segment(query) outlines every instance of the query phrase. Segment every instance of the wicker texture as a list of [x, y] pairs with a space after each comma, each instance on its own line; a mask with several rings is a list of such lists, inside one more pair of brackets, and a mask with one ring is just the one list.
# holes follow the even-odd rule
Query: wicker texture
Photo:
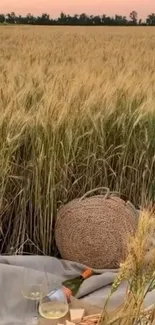
[[96, 195], [90, 198], [85, 197], [81, 199], [76, 199], [70, 202], [61, 208], [58, 213], [55, 231], [56, 244], [63, 259], [75, 261], [96, 269], [105, 269], [103, 268], [111, 269], [118, 268], [121, 262], [126, 258], [127, 250], [127, 239], [129, 234], [133, 235], [135, 231], [137, 223], [134, 209], [128, 204], [118, 197], [110, 195]]

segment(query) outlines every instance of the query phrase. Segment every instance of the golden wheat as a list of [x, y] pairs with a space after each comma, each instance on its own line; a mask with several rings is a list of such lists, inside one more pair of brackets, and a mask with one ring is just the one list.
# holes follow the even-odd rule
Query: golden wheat
[[[155, 28], [133, 28], [35, 27], [18, 27], [0, 26], [0, 187], [1, 235], [2, 243], [1, 252], [12, 253], [19, 251], [19, 247], [29, 238], [44, 254], [54, 253], [54, 240], [52, 231], [57, 209], [61, 203], [82, 195], [87, 191], [98, 186], [106, 186], [113, 190], [117, 191], [137, 205], [142, 204], [154, 199], [155, 179], [155, 130], [154, 126], [155, 118], [155, 62], [154, 53]], [[31, 250], [26, 244], [24, 249]]]
[[[150, 244], [150, 242], [148, 246], [148, 240], [152, 235], [155, 230], [155, 214], [147, 210], [145, 210], [140, 213], [138, 227], [135, 235], [131, 237], [128, 243], [128, 255], [125, 262], [121, 264], [119, 272], [112, 286], [110, 295], [108, 296], [106, 301], [98, 324], [107, 325], [113, 324], [122, 325], [126, 324], [129, 325], [140, 324], [144, 324], [149, 325], [154, 324], [155, 318], [155, 308], [154, 304], [146, 309], [146, 303], [145, 299], [148, 293], [155, 289], [155, 245]], [[110, 311], [108, 307], [109, 300], [113, 294], [125, 279], [127, 283], [127, 293], [125, 297], [124, 302], [115, 310]], [[149, 260], [145, 258], [149, 251], [151, 257]]]

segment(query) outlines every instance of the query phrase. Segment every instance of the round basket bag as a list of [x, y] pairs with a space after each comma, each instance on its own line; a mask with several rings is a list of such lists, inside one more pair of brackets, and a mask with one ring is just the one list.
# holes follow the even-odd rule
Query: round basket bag
[[[87, 192], [81, 199], [75, 199], [59, 209], [57, 217], [55, 232], [56, 244], [62, 258], [67, 260], [74, 261], [81, 263], [95, 269], [111, 269], [118, 268], [121, 262], [126, 258], [127, 252], [127, 243], [128, 235], [134, 235], [136, 229], [138, 218], [138, 212], [129, 201], [128, 204], [106, 188], [107, 192], [105, 195], [97, 195], [90, 197], [86, 197], [92, 193], [91, 191]], [[105, 190], [105, 188], [99, 188], [92, 191], [98, 190]]]

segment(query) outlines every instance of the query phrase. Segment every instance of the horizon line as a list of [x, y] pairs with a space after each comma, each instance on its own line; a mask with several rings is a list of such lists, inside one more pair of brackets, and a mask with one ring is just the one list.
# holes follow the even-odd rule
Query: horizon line
[[39, 15], [46, 14], [50, 16], [48, 17], [55, 18], [56, 18], [60, 16], [62, 12], [65, 15], [72, 16], [76, 16], [74, 15], [80, 16], [81, 14], [85, 14], [85, 15], [90, 17], [91, 16], [100, 16], [104, 15], [111, 18], [115, 17], [116, 15], [118, 16], [125, 17], [129, 17], [130, 19], [130, 13], [134, 11], [138, 14], [140, 20], [141, 19], [145, 19], [151, 14], [155, 14], [155, 12], [152, 12], [152, 11], [148, 14], [146, 14], [146, 16], [142, 18], [140, 17], [138, 12], [137, 10], [133, 10], [128, 14], [119, 14], [121, 13], [109, 14], [104, 13], [92, 14], [94, 13], [87, 14], [87, 12], [82, 11], [84, 12], [78, 13], [76, 12], [72, 14], [71, 13], [69, 14], [63, 10], [57, 15], [53, 15], [51, 14], [47, 11], [43, 11], [39, 14], [32, 13], [31, 11], [26, 12], [28, 13], [23, 13], [17, 12], [13, 10], [9, 10], [11, 11], [1, 12], [0, 10], [0, 15], [4, 15], [6, 16], [8, 14], [15, 13], [16, 15], [20, 15], [22, 16], [30, 14], [35, 17], [39, 17]]

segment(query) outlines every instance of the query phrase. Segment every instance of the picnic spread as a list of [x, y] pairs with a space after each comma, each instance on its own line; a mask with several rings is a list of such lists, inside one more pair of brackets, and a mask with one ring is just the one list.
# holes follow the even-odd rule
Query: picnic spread
[[[86, 268], [86, 266], [78, 263], [59, 259], [53, 257], [39, 256], [0, 256], [0, 286], [1, 290], [0, 297], [0, 325], [23, 325], [23, 314], [28, 311], [25, 307], [25, 301], [21, 294], [23, 273], [23, 267], [31, 268], [32, 272], [35, 277], [39, 276], [39, 273], [43, 271], [45, 266], [52, 286], [53, 281], [57, 281], [62, 282], [67, 279], [75, 277], [81, 274]], [[108, 294], [109, 294], [112, 284], [119, 270], [98, 270], [94, 269], [98, 274], [90, 277], [83, 282], [75, 298], [72, 298], [72, 304], [74, 301], [74, 308], [82, 308], [86, 305], [89, 311], [85, 314], [95, 314], [99, 312], [103, 306]], [[123, 301], [126, 290], [126, 283], [123, 283], [110, 300], [109, 308], [114, 308], [120, 305]], [[147, 307], [155, 302], [155, 289], [149, 294], [147, 295], [145, 303]], [[41, 319], [41, 324], [53, 324], [53, 321]], [[59, 319], [55, 324], [62, 323]]]
[[[59, 210], [55, 231], [55, 235], [57, 246], [61, 254], [61, 260], [55, 257], [27, 255], [0, 256], [0, 325], [22, 325], [33, 324], [32, 320], [37, 321], [37, 325], [94, 325], [98, 323], [105, 304], [108, 311], [120, 310], [121, 306], [125, 307], [126, 297], [135, 306], [135, 294], [144, 296], [142, 314], [142, 318], [154, 317], [155, 293], [155, 274], [154, 269], [155, 263], [154, 238], [155, 220], [146, 213], [139, 218], [139, 213], [130, 202], [125, 202], [107, 189], [105, 195], [97, 195], [92, 198], [87, 198], [88, 193], [81, 198], [68, 203]], [[138, 288], [145, 291], [147, 280], [150, 285], [146, 292], [133, 291], [138, 278], [142, 281]], [[32, 305], [32, 299], [35, 303], [35, 317]], [[110, 294], [110, 298], [107, 305], [107, 299]], [[136, 278], [131, 276], [135, 272]], [[130, 238], [130, 247], [127, 239]], [[138, 267], [140, 271], [137, 273]]]

